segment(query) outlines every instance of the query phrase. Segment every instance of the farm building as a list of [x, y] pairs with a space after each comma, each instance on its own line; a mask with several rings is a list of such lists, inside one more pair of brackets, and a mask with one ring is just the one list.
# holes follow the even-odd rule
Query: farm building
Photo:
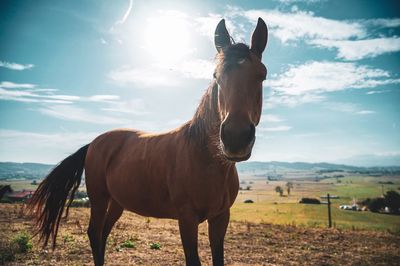
[[34, 192], [33, 190], [29, 190], [15, 191], [9, 190], [9, 191], [5, 193], [1, 199], [1, 200], [5, 201], [14, 202], [25, 202], [31, 198]]

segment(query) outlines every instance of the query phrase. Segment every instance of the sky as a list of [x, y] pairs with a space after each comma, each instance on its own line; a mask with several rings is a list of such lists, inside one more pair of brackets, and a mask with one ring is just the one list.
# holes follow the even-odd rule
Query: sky
[[33, 1], [1, 0], [0, 8], [0, 161], [56, 163], [103, 132], [117, 128], [131, 128], [155, 132], [161, 132], [175, 128], [191, 118], [212, 77], [216, 52], [213, 42], [215, 28], [220, 19], [225, 18], [228, 30], [235, 41], [249, 43], [258, 18], [263, 18], [269, 29], [269, 41], [262, 60], [268, 69], [268, 77], [264, 83], [262, 120], [258, 127], [251, 161], [290, 161], [343, 163], [363, 166], [382, 165], [400, 165], [400, 7], [395, 1], [350, 0], [346, 1], [320, 0], [222, 1], [91, 0], [69, 1], [39, 0]]

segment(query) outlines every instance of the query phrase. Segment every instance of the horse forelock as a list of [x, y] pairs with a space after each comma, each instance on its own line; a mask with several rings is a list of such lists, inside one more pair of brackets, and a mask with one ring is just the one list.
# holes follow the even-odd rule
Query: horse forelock
[[216, 70], [216, 74], [218, 75], [240, 65], [246, 61], [247, 60], [251, 60], [251, 58], [250, 54], [251, 54], [249, 46], [243, 43], [237, 43], [232, 45], [231, 45], [222, 50], [222, 52], [217, 54], [216, 59], [217, 63]]

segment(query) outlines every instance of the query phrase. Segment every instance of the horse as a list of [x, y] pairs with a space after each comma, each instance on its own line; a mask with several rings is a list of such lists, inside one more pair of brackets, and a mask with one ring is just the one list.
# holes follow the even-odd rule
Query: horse
[[217, 52], [214, 76], [199, 105], [192, 119], [174, 130], [159, 134], [154, 134], [128, 129], [118, 129], [104, 133], [59, 163], [40, 184], [29, 203], [30, 211], [34, 215], [37, 225], [37, 232], [46, 247], [51, 236], [53, 250], [55, 248], [57, 234], [64, 209], [69, 210], [74, 194], [80, 184], [83, 171], [85, 171], [86, 186], [91, 205], [89, 226], [87, 230], [95, 266], [103, 265], [107, 237], [125, 209], [146, 217], [178, 219], [181, 241], [183, 246], [186, 265], [201, 265], [198, 253], [198, 225], [207, 220], [210, 245], [213, 265], [224, 265], [224, 240], [230, 217], [230, 209], [236, 198], [239, 187], [239, 181], [235, 163], [246, 160], [250, 157], [255, 140], [255, 130], [260, 120], [262, 109], [262, 87], [268, 71], [261, 60], [268, 38], [268, 30], [264, 21], [259, 18], [249, 46], [243, 43], [235, 43], [227, 31], [223, 18], [216, 27], [214, 41]]

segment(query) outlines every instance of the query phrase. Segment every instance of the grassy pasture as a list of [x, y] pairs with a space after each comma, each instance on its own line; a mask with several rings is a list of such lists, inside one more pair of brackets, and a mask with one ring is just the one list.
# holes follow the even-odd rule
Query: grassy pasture
[[[288, 197], [285, 185], [287, 181], [275, 181], [257, 180], [251, 180], [251, 177], [243, 179], [241, 187], [245, 188], [251, 185], [251, 190], [241, 190], [231, 211], [231, 219], [235, 221], [243, 221], [257, 223], [267, 223], [287, 225], [294, 225], [304, 227], [327, 227], [327, 205], [313, 205], [297, 204], [301, 197], [310, 197], [317, 198], [328, 193], [339, 196], [341, 198], [332, 200], [332, 215], [333, 225], [338, 228], [351, 229], [384, 230], [388, 230], [392, 232], [400, 233], [400, 216], [381, 214], [366, 212], [345, 211], [338, 208], [340, 204], [352, 204], [353, 199], [360, 200], [370, 197], [370, 198], [379, 197], [382, 193], [382, 184], [377, 183], [380, 181], [390, 181], [395, 184], [383, 184], [384, 191], [393, 190], [399, 191], [400, 183], [400, 177], [393, 176], [389, 177], [386, 176], [380, 177], [349, 175], [339, 179], [341, 183], [338, 183], [336, 178], [330, 178], [322, 180], [318, 182], [307, 180], [296, 181], [291, 179], [294, 185], [290, 195]], [[36, 189], [37, 186], [30, 185], [30, 181], [19, 181], [7, 181], [6, 184], [10, 184], [14, 190], [31, 189]], [[275, 191], [275, 187], [278, 185], [285, 189], [284, 197], [280, 197]], [[255, 202], [251, 204], [242, 203], [245, 199], [250, 199]]]
[[[333, 225], [338, 228], [377, 230], [388, 230], [392, 232], [400, 233], [400, 216], [391, 215], [366, 212], [361, 212], [340, 210], [338, 205], [345, 204], [352, 204], [354, 200], [362, 200], [369, 197], [370, 198], [379, 197], [382, 193], [382, 184], [377, 183], [380, 181], [390, 181], [395, 184], [383, 184], [384, 191], [393, 190], [399, 191], [400, 181], [399, 177], [347, 176], [339, 179], [341, 183], [338, 183], [336, 178], [325, 179], [319, 182], [309, 181], [291, 181], [295, 184], [289, 196], [285, 190], [285, 194], [282, 198], [275, 191], [276, 185], [285, 188], [286, 181], [271, 181], [247, 180], [245, 184], [241, 184], [241, 187], [252, 186], [251, 190], [240, 191], [237, 199], [232, 208], [231, 215], [232, 219], [236, 221], [260, 222], [277, 224], [318, 227], [325, 227], [328, 223], [328, 216], [327, 205], [323, 204], [319, 205], [297, 204], [301, 197], [307, 197], [320, 198], [320, 196], [328, 193], [339, 196], [339, 199], [332, 199], [332, 217]], [[242, 203], [245, 199], [250, 199], [255, 202], [251, 204]]]

